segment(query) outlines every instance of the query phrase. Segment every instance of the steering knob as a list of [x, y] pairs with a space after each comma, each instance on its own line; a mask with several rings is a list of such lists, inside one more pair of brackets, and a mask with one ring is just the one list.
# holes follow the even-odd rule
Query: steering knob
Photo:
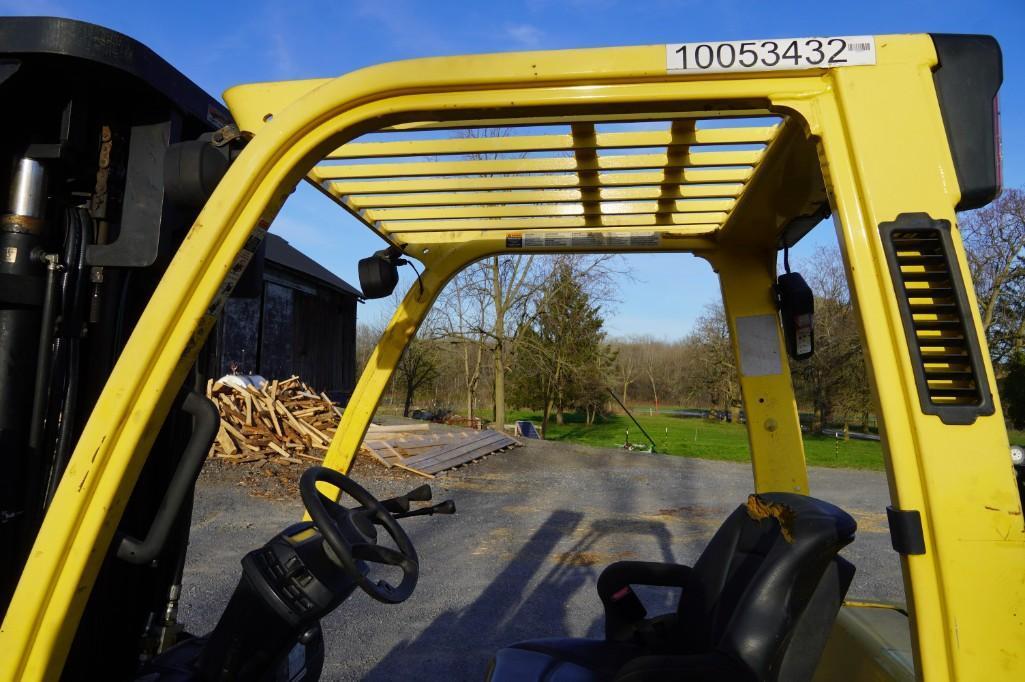
[[[419, 571], [418, 558], [412, 543], [406, 533], [381, 502], [349, 477], [335, 470], [323, 467], [311, 467], [301, 475], [299, 487], [303, 502], [314, 524], [322, 534], [335, 558], [361, 589], [378, 601], [394, 604], [405, 601], [415, 589]], [[397, 587], [384, 580], [372, 581], [356, 564], [361, 561], [399, 567], [404, 574]], [[316, 484], [322, 481], [334, 486], [357, 501], [362, 506], [351, 509], [329, 498], [318, 489]], [[382, 526], [395, 543], [397, 550], [377, 544], [377, 535], [374, 525]]]

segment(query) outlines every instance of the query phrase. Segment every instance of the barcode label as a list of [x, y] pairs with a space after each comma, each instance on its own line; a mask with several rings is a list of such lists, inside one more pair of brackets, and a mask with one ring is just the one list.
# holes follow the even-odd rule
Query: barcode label
[[875, 40], [873, 36], [846, 36], [842, 37], [819, 37], [764, 40], [670, 44], [666, 45], [667, 71], [671, 73], [715, 73], [751, 71], [795, 70], [876, 64]]

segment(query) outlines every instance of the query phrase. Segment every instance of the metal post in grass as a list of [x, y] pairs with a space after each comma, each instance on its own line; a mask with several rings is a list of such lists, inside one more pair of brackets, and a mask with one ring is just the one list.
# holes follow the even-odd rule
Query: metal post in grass
[[614, 392], [610, 388], [606, 387], [608, 392], [630, 418], [649, 441], [652, 447], [651, 453], [657, 453], [657, 447], [654, 440], [652, 438], [639, 423], [636, 419]]

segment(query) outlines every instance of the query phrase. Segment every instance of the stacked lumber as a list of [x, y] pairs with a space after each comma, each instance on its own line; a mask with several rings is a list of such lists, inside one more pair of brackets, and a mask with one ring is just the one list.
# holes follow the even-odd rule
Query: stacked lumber
[[273, 457], [299, 463], [303, 459], [322, 460], [322, 455], [313, 451], [326, 450], [337, 427], [341, 411], [325, 394], [316, 392], [296, 376], [282, 381], [269, 381], [259, 388], [249, 385], [238, 385], [229, 381], [208, 381], [206, 396], [217, 404], [222, 420], [210, 456], [241, 462], [251, 462]]
[[[219, 429], [209, 457], [240, 463], [270, 460], [300, 463], [306, 460], [321, 461], [338, 426], [343, 411], [324, 394], [319, 393], [294, 376], [282, 381], [270, 381], [259, 387], [229, 380], [207, 382], [207, 397], [217, 405], [221, 418]], [[507, 435], [490, 430], [456, 428], [434, 431], [427, 423], [387, 425], [370, 424], [361, 449], [388, 468], [397, 467], [429, 478], [442, 471], [474, 462], [490, 454], [518, 446], [519, 442]]]
[[519, 442], [505, 434], [491, 430], [455, 429], [425, 433], [415, 433], [403, 432], [398, 429], [413, 430], [408, 427], [399, 426], [389, 433], [371, 428], [363, 443], [363, 449], [387, 467], [399, 467], [429, 478], [442, 471], [474, 462], [488, 455], [518, 446]]

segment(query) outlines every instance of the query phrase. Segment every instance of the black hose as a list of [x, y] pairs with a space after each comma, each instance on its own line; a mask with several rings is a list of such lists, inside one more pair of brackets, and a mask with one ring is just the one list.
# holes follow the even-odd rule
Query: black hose
[[63, 258], [64, 272], [61, 283], [61, 313], [58, 332], [50, 350], [52, 354], [48, 395], [60, 398], [48, 400], [47, 413], [42, 421], [46, 432], [47, 452], [52, 453], [47, 468], [46, 488], [43, 492], [43, 509], [48, 507], [69, 460], [74, 435], [80, 379], [80, 363], [81, 305], [84, 282], [82, 276], [85, 266], [85, 249], [90, 237], [91, 221], [85, 209], [68, 209]]
[[57, 285], [57, 271], [60, 265], [52, 254], [42, 256], [47, 259], [47, 273], [41, 320], [41, 327], [37, 361], [29, 439], [29, 445], [32, 450], [38, 450], [42, 437], [44, 422], [44, 412], [48, 391], [50, 366], [52, 358], [51, 349], [53, 338], [55, 311], [55, 297]]
[[69, 345], [67, 368], [67, 378], [63, 403], [60, 413], [59, 425], [53, 460], [48, 477], [44, 500], [44, 509], [48, 508], [69, 461], [73, 436], [73, 430], [77, 408], [80, 364], [80, 356], [79, 352], [80, 344], [78, 339], [70, 339]]
[[86, 209], [77, 209], [68, 231], [77, 233], [77, 239], [71, 240], [75, 247], [66, 252], [68, 267], [65, 279], [61, 337], [57, 339], [61, 347], [55, 354], [61, 361], [61, 376], [56, 378], [64, 379], [63, 396], [58, 412], [58, 430], [54, 447], [54, 455], [48, 478], [44, 504], [48, 507], [70, 458], [74, 437], [74, 429], [77, 419], [77, 409], [80, 379], [81, 332], [84, 319], [83, 302], [86, 285], [85, 276], [87, 270], [86, 247], [90, 239], [92, 224], [91, 218]]

